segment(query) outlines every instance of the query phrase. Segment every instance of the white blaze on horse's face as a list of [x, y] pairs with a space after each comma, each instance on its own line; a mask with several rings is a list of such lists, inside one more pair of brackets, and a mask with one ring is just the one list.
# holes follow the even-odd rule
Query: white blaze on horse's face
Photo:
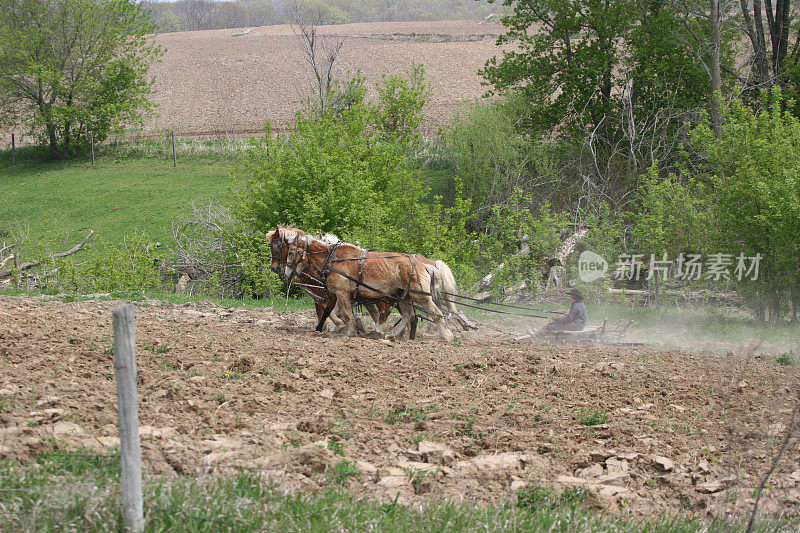
[[284, 274], [287, 279], [291, 277], [292, 273], [292, 271], [289, 267], [288, 265], [284, 267]]

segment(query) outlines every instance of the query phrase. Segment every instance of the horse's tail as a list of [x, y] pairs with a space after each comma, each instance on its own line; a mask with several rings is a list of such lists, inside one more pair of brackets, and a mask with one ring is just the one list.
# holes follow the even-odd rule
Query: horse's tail
[[457, 310], [452, 295], [458, 294], [458, 290], [455, 278], [451, 270], [447, 264], [440, 260], [435, 261], [436, 268], [439, 272], [441, 290], [450, 294], [446, 298], [447, 309], [451, 312], [456, 312]]
[[430, 278], [429, 290], [433, 301], [437, 308], [442, 309], [441, 292], [441, 277], [439, 272], [436, 267], [426, 264], [425, 269]]

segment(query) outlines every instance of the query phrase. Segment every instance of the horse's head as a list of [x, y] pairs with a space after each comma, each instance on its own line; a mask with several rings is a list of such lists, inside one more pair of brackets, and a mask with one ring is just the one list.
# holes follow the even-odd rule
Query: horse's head
[[267, 236], [270, 243], [271, 255], [271, 269], [277, 273], [282, 273], [290, 280], [302, 270], [309, 242], [313, 239], [308, 236], [302, 231], [296, 228], [289, 226], [278, 226], [276, 230], [268, 232]]
[[267, 233], [267, 242], [269, 243], [271, 252], [271, 270], [276, 273], [280, 273], [282, 265], [286, 264], [287, 246], [281, 236], [281, 229], [279, 227]]

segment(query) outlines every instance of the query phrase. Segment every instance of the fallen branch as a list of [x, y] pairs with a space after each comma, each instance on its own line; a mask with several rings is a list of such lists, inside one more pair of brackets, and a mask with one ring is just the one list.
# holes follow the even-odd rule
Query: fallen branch
[[[701, 299], [705, 298], [723, 300], [736, 300], [739, 296], [736, 292], [716, 293], [697, 291], [686, 291], [662, 289], [660, 292], [661, 294], [679, 296], [686, 300], [697, 299]], [[627, 289], [609, 288], [608, 291], [613, 294], [632, 295], [648, 295], [648, 291], [641, 289]]]
[[[69, 250], [51, 255], [46, 258], [45, 259], [50, 259], [64, 257], [71, 255], [83, 248], [93, 235], [95, 231], [90, 230], [89, 234], [80, 243]], [[41, 260], [24, 263], [13, 269], [7, 269], [0, 272], [0, 278], [4, 278], [10, 276], [14, 270], [22, 271], [31, 268], [40, 264], [44, 259]]]
[[15, 254], [11, 254], [0, 262], [0, 268], [2, 268], [8, 261], [12, 260], [15, 256]]

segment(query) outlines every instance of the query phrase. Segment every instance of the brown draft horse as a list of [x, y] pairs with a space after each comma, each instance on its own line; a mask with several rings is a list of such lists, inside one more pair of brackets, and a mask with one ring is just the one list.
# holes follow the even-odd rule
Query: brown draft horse
[[291, 279], [299, 272], [311, 271], [317, 273], [330, 298], [322, 317], [327, 317], [337, 302], [341, 308], [348, 336], [355, 336], [356, 330], [352, 307], [352, 300], [393, 301], [401, 311], [401, 320], [392, 331], [393, 336], [399, 336], [402, 331], [410, 326], [415, 316], [414, 309], [422, 309], [438, 328], [440, 335], [446, 340], [452, 340], [453, 334], [447, 327], [443, 316], [431, 298], [431, 288], [435, 287], [435, 269], [417, 262], [409, 255], [390, 252], [369, 252], [351, 244], [343, 243], [330, 245], [306, 235], [293, 228], [278, 227], [271, 236], [271, 245], [273, 253], [273, 269], [278, 263], [275, 258], [281, 256], [283, 247], [287, 248], [285, 275]]
[[[331, 297], [325, 290], [319, 272], [308, 269], [298, 273], [296, 269], [294, 250], [290, 258], [289, 246], [282, 245], [282, 240], [272, 240], [276, 230], [267, 232], [267, 240], [271, 247], [271, 269], [275, 272], [283, 275], [291, 282], [297, 280], [298, 286], [314, 300], [316, 313], [318, 321], [317, 331], [321, 331], [328, 316], [325, 312]], [[386, 321], [391, 311], [392, 302], [380, 301], [362, 301], [361, 302], [367, 310], [374, 323], [376, 331], [385, 334], [387, 330]], [[344, 316], [340, 306], [337, 301], [329, 317], [333, 323], [336, 330], [344, 329]], [[302, 238], [306, 236], [304, 231], [289, 226], [279, 227], [285, 238]], [[359, 318], [355, 316], [358, 333], [366, 333], [367, 330]], [[325, 240], [329, 245], [334, 242]]]

